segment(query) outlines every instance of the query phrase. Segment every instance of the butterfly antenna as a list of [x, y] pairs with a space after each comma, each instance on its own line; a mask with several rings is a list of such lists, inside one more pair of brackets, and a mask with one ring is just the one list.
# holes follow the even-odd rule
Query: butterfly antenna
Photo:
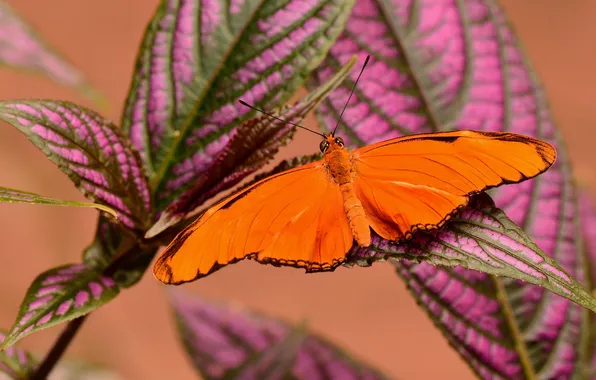
[[341, 121], [343, 115], [355, 90], [357, 84], [363, 72], [369, 61], [371, 55], [367, 55], [366, 59], [358, 76], [354, 84], [347, 101], [339, 117], [336, 125], [333, 131], [333, 135], [335, 135], [335, 133]]
[[295, 126], [303, 129], [316, 134], [324, 138], [327, 137], [323, 134], [312, 130], [300, 125], [280, 118], [273, 115], [272, 114], [257, 108], [241, 100], [238, 101], [243, 105], [261, 113], [262, 113], [279, 121]]

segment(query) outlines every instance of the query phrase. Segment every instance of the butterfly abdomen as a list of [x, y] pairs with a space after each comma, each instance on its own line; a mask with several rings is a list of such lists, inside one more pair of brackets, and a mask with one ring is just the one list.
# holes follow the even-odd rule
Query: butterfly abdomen
[[351, 182], [340, 185], [340, 187], [344, 203], [344, 209], [354, 238], [360, 247], [366, 247], [370, 245], [371, 241], [370, 226], [363, 207], [355, 192], [353, 184]]

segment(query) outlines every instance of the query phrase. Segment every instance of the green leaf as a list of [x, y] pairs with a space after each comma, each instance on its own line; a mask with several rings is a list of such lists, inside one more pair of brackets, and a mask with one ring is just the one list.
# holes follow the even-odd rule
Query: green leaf
[[[213, 164], [203, 172], [194, 185], [172, 202], [161, 215], [156, 224], [144, 236], [149, 239], [182, 220], [185, 216], [211, 198], [235, 185], [269, 162], [288, 141], [292, 136], [296, 128], [291, 125], [266, 116], [248, 120], [236, 129], [229, 142], [215, 158]], [[356, 57], [352, 58], [334, 77], [291, 107], [285, 106], [281, 110], [270, 112], [275, 116], [295, 124], [301, 123], [309, 112], [322, 102], [331, 91], [341, 84], [356, 62]]]
[[0, 101], [0, 118], [13, 125], [21, 132], [67, 175], [86, 196], [115, 210], [121, 223], [130, 229], [143, 229], [151, 219], [150, 198], [147, 180], [138, 154], [114, 124], [93, 111], [69, 102], [52, 101], [48, 100], [26, 101]]
[[502, 210], [496, 208], [493, 201], [488, 195], [481, 193], [473, 198], [469, 206], [463, 209], [449, 221], [448, 227], [430, 232], [421, 231], [409, 242], [401, 244], [384, 240], [376, 234], [370, 247], [364, 248], [356, 246], [349, 253], [348, 265], [359, 264], [369, 266], [371, 262], [391, 258], [404, 259], [450, 267], [461, 267], [499, 276], [508, 277], [541, 286], [586, 308], [596, 312], [596, 300], [587, 289], [572, 277], [534, 243], [523, 230], [509, 219]]
[[22, 303], [15, 323], [0, 346], [0, 350], [4, 350], [31, 333], [62, 323], [84, 315], [113, 299], [119, 292], [117, 285], [111, 278], [105, 277], [86, 265], [82, 264], [69, 264], [49, 270], [39, 275], [30, 286]]
[[252, 116], [255, 112], [237, 103], [242, 99], [256, 106], [274, 108], [285, 102], [303, 82], [305, 78], [321, 61], [344, 25], [354, 0], [317, 0], [307, 3], [283, 0], [247, 0], [241, 3], [218, 0], [163, 0], [146, 31], [138, 57], [135, 74], [121, 123], [134, 145], [141, 152], [151, 180], [151, 186], [158, 209], [162, 210], [173, 199], [172, 194], [184, 192], [213, 161], [213, 157], [227, 144], [231, 130]]
[[[29, 379], [37, 365], [37, 361], [33, 357], [33, 356], [24, 350], [13, 346], [0, 351], [0, 372], [10, 376], [11, 379], [22, 379], [24, 380]], [[0, 331], [0, 342], [4, 341], [6, 337], [6, 331]]]
[[9, 67], [43, 75], [62, 85], [73, 87], [103, 106], [107, 102], [86, 80], [82, 74], [71, 64], [50, 48], [37, 34], [31, 26], [27, 25], [5, 1], [0, 1], [0, 63]]
[[109, 207], [101, 204], [73, 201], [60, 200], [20, 190], [12, 189], [0, 186], [0, 203], [18, 203], [31, 204], [54, 205], [59, 206], [82, 207], [91, 207], [108, 213], [117, 218], [117, 214], [116, 211]]

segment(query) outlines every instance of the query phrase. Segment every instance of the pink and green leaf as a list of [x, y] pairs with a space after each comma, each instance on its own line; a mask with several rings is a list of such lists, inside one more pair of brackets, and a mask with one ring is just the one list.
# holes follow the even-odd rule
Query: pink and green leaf
[[81, 264], [69, 264], [46, 271], [37, 277], [29, 288], [21, 305], [15, 322], [0, 346], [0, 350], [5, 350], [24, 337], [32, 333], [73, 319], [84, 315], [112, 300], [119, 292], [119, 288], [111, 278], [103, 276], [87, 265]]
[[[293, 327], [285, 322], [227, 305], [221, 305], [184, 294], [179, 291], [171, 291], [171, 298], [181, 339], [192, 363], [204, 378], [226, 378], [233, 374], [237, 378], [271, 378], [267, 375], [276, 375], [272, 378], [288, 378], [284, 372], [291, 368], [290, 378], [303, 379], [324, 379], [331, 378], [354, 379], [382, 379], [386, 378], [383, 374], [351, 358], [340, 349], [321, 338], [300, 328]], [[266, 369], [275, 371], [265, 373]]]
[[[504, 210], [510, 220], [523, 228], [529, 237], [570, 276], [587, 286], [586, 259], [570, 165], [559, 135], [552, 121], [544, 95], [497, 1], [486, 0], [430, 2], [421, 0], [358, 0], [344, 31], [309, 83], [313, 86], [322, 81], [353, 54], [371, 55], [371, 61], [345, 114], [340, 133], [353, 147], [412, 133], [457, 129], [469, 129], [515, 132], [535, 136], [558, 147], [559, 156], [555, 165], [536, 179], [516, 185], [503, 186], [491, 192], [498, 207]], [[429, 264], [400, 261], [400, 275], [409, 283], [415, 297], [434, 300], [433, 309], [425, 308], [457, 350], [478, 374], [509, 378], [511, 371], [530, 378], [563, 378], [583, 373], [588, 361], [589, 312], [541, 287], [511, 279], [482, 275], [462, 269], [434, 268]], [[454, 324], [466, 329], [469, 323], [464, 316], [453, 313], [454, 303], [469, 301], [476, 320], [488, 319], [519, 333], [510, 335], [514, 340], [506, 365], [494, 366], [486, 355], [488, 347], [499, 344], [482, 325], [464, 335], [454, 336]], [[318, 117], [323, 127], [332, 128], [355, 80], [355, 75], [329, 97], [319, 109]], [[436, 277], [447, 283], [462, 284], [461, 290], [443, 299], [442, 289], [427, 286]], [[489, 297], [497, 303], [486, 302], [482, 296], [487, 289], [496, 288], [500, 291]], [[475, 344], [482, 344], [485, 349], [480, 353]]]
[[[579, 191], [578, 201], [580, 214], [581, 225], [584, 238], [585, 246], [589, 260], [588, 265], [590, 269], [591, 287], [592, 293], [596, 295], [594, 284], [596, 284], [596, 229], [593, 227], [596, 226], [596, 209], [594, 205], [593, 199], [587, 191]], [[592, 328], [588, 338], [589, 342], [588, 357], [589, 363], [584, 370], [590, 374], [585, 377], [590, 378], [596, 377], [596, 329]], [[596, 323], [596, 315], [591, 315], [591, 327]]]
[[73, 87], [95, 100], [101, 103], [105, 102], [102, 96], [92, 87], [88, 83], [84, 77], [77, 69], [49, 47], [30, 26], [25, 23], [5, 1], [0, 1], [0, 64], [13, 68], [43, 75], [62, 85]]
[[[145, 237], [150, 238], [182, 220], [189, 213], [219, 193], [234, 186], [269, 162], [277, 153], [292, 137], [295, 128], [291, 125], [267, 116], [260, 116], [246, 121], [230, 134], [230, 139], [224, 148], [218, 153], [210, 166], [197, 179], [194, 184], [169, 205], [161, 215], [157, 223], [146, 233]], [[301, 123], [309, 112], [317, 106], [334, 89], [344, 80], [356, 62], [356, 57], [352, 58], [335, 76], [293, 106], [285, 106], [278, 110], [271, 111], [273, 115], [284, 120], [297, 124]]]
[[11, 203], [34, 204], [62, 206], [77, 207], [89, 207], [98, 209], [98, 210], [106, 212], [117, 218], [117, 214], [115, 210], [105, 205], [101, 204], [75, 201], [60, 200], [20, 190], [12, 189], [0, 186], [0, 203]]
[[150, 198], [147, 180], [140, 159], [127, 140], [120, 133], [113, 123], [90, 110], [68, 102], [50, 101], [10, 101], [0, 102], [0, 118], [16, 127], [53, 162], [68, 175], [78, 188], [88, 197], [94, 201], [114, 209], [117, 213], [119, 222], [131, 229], [142, 229], [150, 219]]
[[[37, 365], [37, 361], [33, 357], [33, 356], [24, 350], [14, 346], [12, 346], [0, 351], [0, 373], [3, 373], [13, 379], [29, 379]], [[0, 331], [0, 344], [4, 341], [7, 335], [5, 331]]]
[[340, 32], [348, 16], [354, 0], [315, 0], [308, 2], [277, 0], [247, 0], [239, 2], [196, 0], [163, 0], [147, 28], [138, 57], [134, 76], [121, 123], [136, 148], [140, 151], [149, 175], [157, 209], [162, 211], [178, 195], [188, 189], [213, 164], [215, 156], [228, 144], [230, 131], [254, 115], [254, 111], [238, 103], [239, 98], [258, 107], [271, 109], [280, 106], [297, 90], [309, 73], [317, 67]]

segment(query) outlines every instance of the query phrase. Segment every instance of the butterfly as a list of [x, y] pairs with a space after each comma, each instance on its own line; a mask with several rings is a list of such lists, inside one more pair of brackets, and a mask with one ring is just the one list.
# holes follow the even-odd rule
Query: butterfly
[[513, 133], [463, 130], [459, 131], [410, 135], [373, 144], [348, 152], [342, 139], [329, 132], [320, 143], [323, 159], [270, 176], [220, 201], [175, 237], [154, 264], [154, 274], [158, 280], [170, 284], [189, 282], [212, 273], [223, 266], [248, 258], [264, 263], [305, 268], [307, 272], [330, 271], [343, 263], [354, 241], [363, 248], [371, 244], [371, 229], [385, 240], [406, 241], [418, 230], [429, 230], [439, 228], [462, 207], [467, 205], [472, 195], [503, 184], [518, 183], [536, 176], [547, 170], [556, 161], [556, 150], [552, 145], [537, 139]]
[[[384, 239], [401, 242], [411, 239], [415, 231], [440, 229], [457, 211], [468, 204], [472, 195], [500, 185], [522, 182], [543, 173], [555, 162], [557, 153], [553, 146], [541, 140], [518, 134], [502, 132], [484, 132], [467, 130], [410, 135], [372, 144], [349, 152], [342, 139], [334, 131], [326, 135], [311, 131], [323, 137], [320, 146], [323, 159], [273, 175], [243, 189], [215, 204], [175, 237], [157, 259], [152, 271], [157, 279], [168, 284], [182, 284], [208, 275], [224, 266], [245, 259], [252, 259], [261, 263], [304, 268], [307, 272], [332, 271], [346, 260], [346, 255], [355, 243], [362, 247], [371, 245], [371, 229]], [[287, 122], [301, 128], [308, 128]]]

